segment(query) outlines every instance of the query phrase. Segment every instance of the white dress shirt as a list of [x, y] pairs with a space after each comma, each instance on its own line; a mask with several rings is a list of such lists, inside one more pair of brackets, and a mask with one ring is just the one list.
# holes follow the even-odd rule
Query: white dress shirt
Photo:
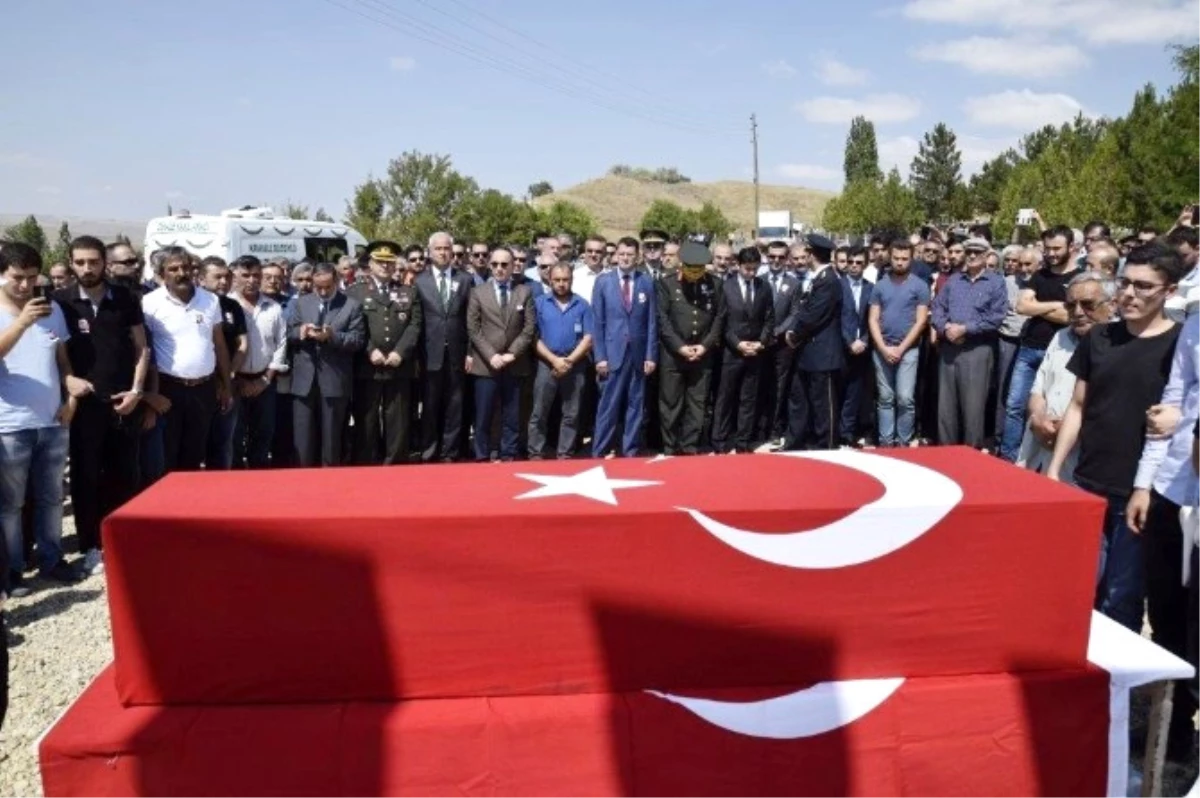
[[609, 270], [609, 268], [603, 268], [598, 272], [593, 272], [591, 268], [585, 265], [581, 268], [574, 269], [572, 283], [572, 292], [579, 295], [586, 301], [591, 304], [594, 287], [597, 278]]
[[1200, 315], [1192, 313], [1185, 322], [1178, 338], [1168, 382], [1159, 403], [1179, 407], [1182, 415], [1170, 439], [1146, 440], [1133, 486], [1142, 489], [1153, 488], [1158, 493], [1181, 507], [1196, 506], [1200, 496], [1191, 458], [1195, 425], [1200, 414]]
[[212, 375], [216, 368], [213, 332], [222, 322], [222, 315], [217, 295], [197, 286], [186, 305], [162, 286], [144, 296], [142, 301], [145, 324], [151, 338], [156, 366], [159, 372], [181, 379], [199, 379]]
[[269, 369], [277, 373], [287, 372], [289, 368], [286, 357], [287, 351], [287, 329], [282, 306], [264, 295], [260, 294], [257, 304], [253, 306], [239, 296], [238, 300], [247, 318], [248, 351], [240, 373], [249, 374], [256, 374]]

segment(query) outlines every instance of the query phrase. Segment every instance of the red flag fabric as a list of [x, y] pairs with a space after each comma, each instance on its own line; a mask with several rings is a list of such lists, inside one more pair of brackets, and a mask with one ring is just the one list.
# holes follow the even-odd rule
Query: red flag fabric
[[913, 677], [1078, 667], [1084, 662], [1102, 506], [1094, 497], [969, 450], [950, 448], [873, 453], [829, 452], [760, 456], [382, 468], [329, 472], [291, 471], [170, 475], [107, 519], [104, 530], [118, 692], [125, 704], [297, 702], [587, 693], [767, 686], [895, 676]]

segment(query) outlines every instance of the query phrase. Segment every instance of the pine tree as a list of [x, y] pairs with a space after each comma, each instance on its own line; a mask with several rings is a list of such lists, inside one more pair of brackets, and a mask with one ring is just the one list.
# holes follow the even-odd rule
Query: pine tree
[[851, 123], [845, 146], [844, 157], [844, 177], [846, 185], [862, 180], [877, 180], [882, 179], [879, 163], [876, 135], [873, 123], [862, 116], [856, 116]]
[[48, 247], [48, 242], [44, 231], [34, 216], [31, 215], [16, 225], [8, 227], [4, 232], [3, 238], [9, 241], [25, 243], [44, 255]]
[[947, 125], [939, 122], [931, 131], [925, 134], [910, 168], [910, 184], [928, 219], [937, 222], [944, 221], [951, 212], [957, 192], [961, 192], [961, 153], [958, 148], [956, 137]]

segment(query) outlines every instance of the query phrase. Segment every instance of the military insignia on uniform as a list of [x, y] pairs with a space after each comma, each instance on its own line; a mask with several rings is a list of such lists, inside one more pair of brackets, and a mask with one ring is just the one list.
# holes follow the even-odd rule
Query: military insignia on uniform
[[374, 299], [367, 297], [364, 302], [364, 308], [368, 308], [373, 307], [374, 303]]
[[397, 315], [399, 321], [403, 322], [407, 322], [408, 314], [405, 312], [399, 312]]

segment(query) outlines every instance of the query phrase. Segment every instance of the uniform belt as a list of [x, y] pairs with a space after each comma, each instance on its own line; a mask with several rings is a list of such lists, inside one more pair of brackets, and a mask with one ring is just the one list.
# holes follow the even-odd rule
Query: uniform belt
[[211, 374], [198, 378], [183, 378], [168, 374], [164, 372], [159, 373], [160, 378], [185, 387], [193, 387], [201, 385], [212, 379], [213, 375]]

